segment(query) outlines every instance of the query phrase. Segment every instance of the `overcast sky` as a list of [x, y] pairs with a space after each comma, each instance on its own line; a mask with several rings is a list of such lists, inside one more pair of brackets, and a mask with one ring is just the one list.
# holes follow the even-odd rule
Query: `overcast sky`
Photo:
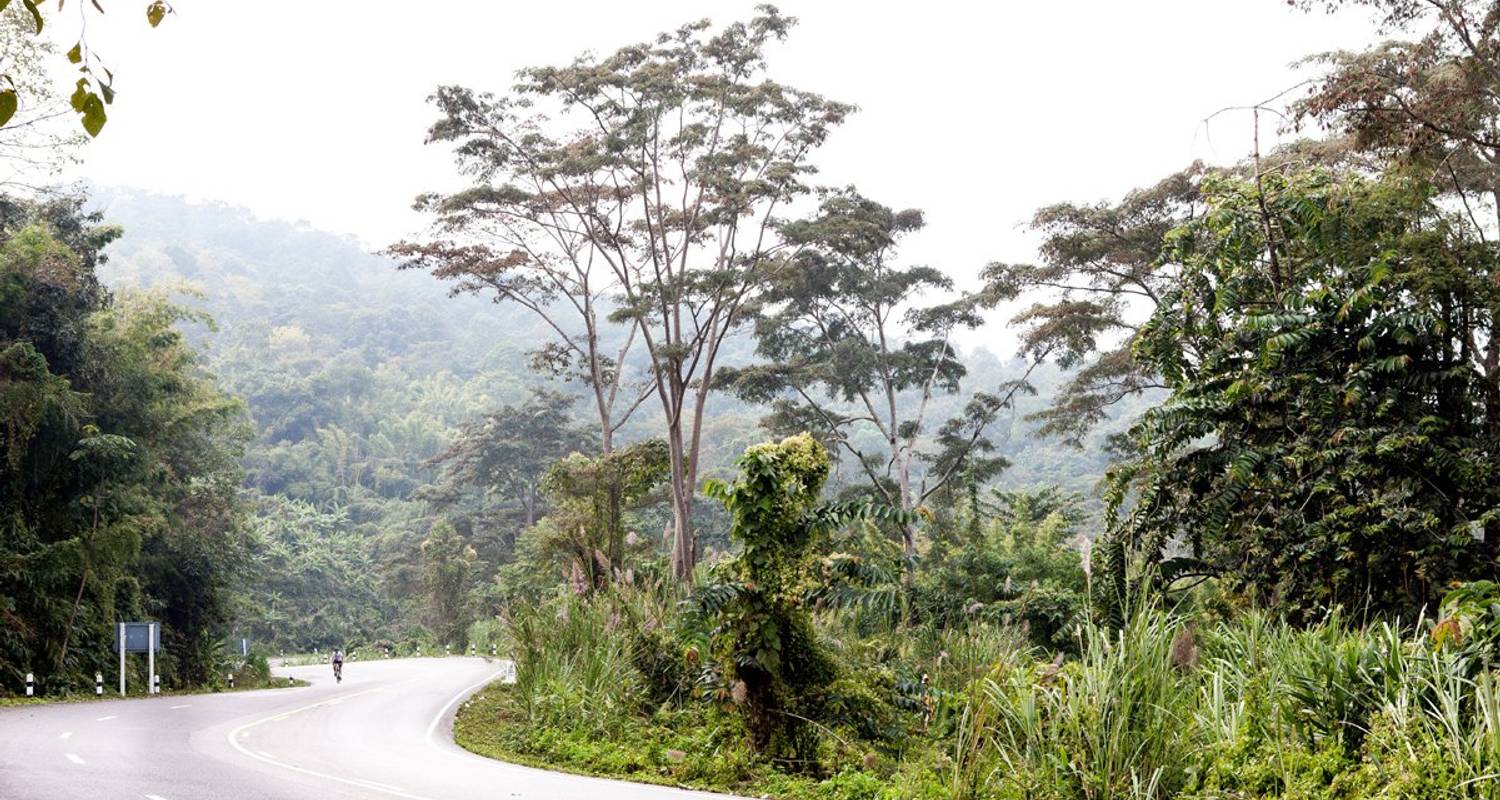
[[[1053, 0], [1049, 2], [839, 2], [800, 0], [779, 5], [802, 22], [769, 56], [778, 79], [861, 107], [817, 155], [826, 184], [853, 184], [889, 205], [925, 209], [930, 226], [905, 250], [909, 259], [947, 270], [962, 280], [987, 261], [1030, 259], [1034, 242], [1020, 227], [1036, 207], [1052, 202], [1111, 199], [1198, 159], [1228, 163], [1249, 151], [1249, 114], [1232, 113], [1204, 122], [1217, 109], [1264, 100], [1308, 77], [1290, 64], [1313, 51], [1364, 46], [1376, 38], [1370, 18], [1356, 9], [1332, 16], [1295, 11], [1283, 0]], [[424, 99], [441, 82], [502, 90], [519, 67], [567, 61], [585, 48], [604, 52], [703, 16], [721, 22], [752, 14], [752, 2], [555, 1], [551, 2], [335, 0], [271, 3], [242, 0], [174, 0], [177, 14], [152, 31], [143, 22], [144, 0], [113, 0], [108, 22], [92, 21], [88, 39], [116, 73], [117, 98], [106, 130], [87, 150], [78, 174], [100, 184], [125, 185], [246, 206], [261, 216], [291, 219], [356, 236], [373, 249], [420, 229], [409, 202], [420, 191], [453, 185], [447, 153], [421, 143], [434, 114]]]

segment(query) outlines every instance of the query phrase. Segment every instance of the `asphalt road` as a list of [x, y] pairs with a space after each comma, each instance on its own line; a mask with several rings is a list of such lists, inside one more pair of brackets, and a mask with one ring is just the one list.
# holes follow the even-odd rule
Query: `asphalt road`
[[348, 663], [343, 684], [335, 684], [328, 665], [276, 670], [314, 683], [302, 688], [0, 708], [0, 798], [7, 800], [100, 800], [118, 798], [157, 800], [404, 798], [411, 800], [457, 800], [461, 798], [560, 800], [683, 800], [723, 796], [547, 772], [491, 760], [464, 751], [451, 741], [451, 718], [462, 699], [496, 677], [503, 665], [483, 658], [457, 657]]

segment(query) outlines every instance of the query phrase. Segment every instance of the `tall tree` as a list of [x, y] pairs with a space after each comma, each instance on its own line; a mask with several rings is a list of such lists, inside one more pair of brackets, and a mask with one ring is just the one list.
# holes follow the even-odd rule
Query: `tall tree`
[[1332, 9], [1347, 5], [1365, 6], [1378, 13], [1387, 32], [1416, 35], [1415, 40], [1392, 39], [1360, 52], [1337, 51], [1312, 56], [1304, 63], [1325, 69], [1309, 93], [1291, 106], [1297, 122], [1315, 120], [1341, 135], [1343, 146], [1419, 172], [1458, 197], [1473, 225], [1493, 233], [1500, 218], [1500, 7], [1483, 0], [1302, 0], [1298, 5]]
[[1014, 316], [1013, 323], [1022, 326], [1021, 352], [1032, 361], [1052, 360], [1064, 369], [1077, 369], [1048, 408], [1034, 415], [1045, 434], [1056, 434], [1076, 444], [1122, 399], [1164, 386], [1159, 377], [1133, 355], [1131, 344], [1140, 322], [1153, 312], [1176, 275], [1177, 265], [1160, 257], [1167, 233], [1201, 213], [1199, 184], [1206, 169], [1197, 162], [1150, 187], [1130, 192], [1118, 203], [1077, 204], [1063, 203], [1045, 207], [1036, 212], [1030, 226], [1043, 236], [1039, 264], [992, 263], [983, 272], [991, 303], [1033, 293], [1044, 296]]
[[570, 413], [574, 398], [543, 390], [534, 390], [525, 403], [518, 406], [505, 406], [463, 426], [450, 446], [427, 463], [442, 469], [438, 483], [423, 494], [425, 498], [447, 506], [466, 490], [477, 489], [490, 501], [519, 509], [523, 527], [531, 528], [545, 511], [541, 486], [545, 474], [554, 463], [585, 446], [588, 435], [575, 424]]
[[212, 668], [210, 646], [227, 616], [229, 591], [249, 550], [236, 498], [242, 475], [238, 462], [246, 431], [239, 403], [223, 394], [198, 364], [179, 327], [202, 320], [154, 295], [105, 294], [95, 275], [102, 248], [118, 233], [79, 211], [80, 199], [36, 204], [0, 201], [0, 409], [0, 450], [7, 456], [0, 472], [0, 672], [34, 671], [54, 689], [106, 665], [111, 623], [123, 614], [151, 614], [163, 621], [168, 679], [192, 683], [206, 678]]
[[516, 267], [564, 262], [606, 266], [618, 304], [611, 317], [630, 324], [648, 352], [654, 392], [663, 412], [670, 459], [673, 567], [678, 578], [688, 581], [698, 552], [692, 520], [704, 415], [722, 347], [769, 271], [781, 264], [774, 222], [779, 211], [804, 191], [810, 155], [852, 108], [768, 79], [764, 54], [768, 44], [784, 37], [795, 21], [764, 5], [755, 18], [714, 31], [702, 20], [601, 58], [586, 54], [567, 66], [525, 69], [509, 94], [498, 97], [452, 86], [440, 88], [434, 99], [443, 115], [428, 138], [454, 144], [479, 185], [447, 199], [425, 201], [432, 207], [535, 232], [549, 239], [546, 250], [528, 247], [478, 257], [470, 271], [480, 280], [522, 280]]
[[[482, 186], [447, 196], [427, 195], [419, 199], [418, 207], [434, 214], [437, 238], [424, 242], [400, 242], [386, 251], [400, 259], [401, 269], [420, 269], [453, 284], [453, 293], [492, 294], [496, 302], [512, 303], [544, 321], [555, 338], [532, 351], [532, 366], [561, 379], [580, 381], [592, 394], [600, 451], [607, 454], [614, 449], [614, 437], [655, 390], [654, 381], [634, 379], [629, 356], [637, 338], [634, 326], [614, 337], [608, 318], [617, 281], [585, 231], [575, 230], [574, 210], [567, 204], [527, 203], [524, 214], [494, 203], [496, 189]], [[460, 146], [455, 150], [460, 171], [490, 177], [494, 153]], [[542, 198], [551, 191], [541, 174], [520, 174], [510, 179], [529, 181], [524, 188]], [[448, 142], [455, 137], [442, 131], [441, 121], [429, 137], [429, 142]]]
[[[927, 294], [952, 292], [953, 280], [935, 268], [896, 266], [899, 241], [924, 226], [920, 210], [897, 211], [848, 189], [826, 193], [815, 216], [783, 225], [781, 239], [795, 250], [788, 268], [770, 275], [755, 324], [759, 353], [768, 364], [723, 371], [720, 379], [749, 401], [773, 403], [768, 427], [787, 436], [803, 429], [816, 431], [827, 447], [847, 453], [868, 480], [868, 489], [888, 505], [912, 512], [961, 473], [983, 483], [1005, 468], [985, 430], [1019, 393], [1031, 390], [1024, 378], [1005, 383], [995, 392], [971, 392], [962, 414], [931, 431], [929, 415], [935, 395], [958, 393], [966, 371], [952, 342], [952, 333], [982, 324], [977, 297], [959, 296], [932, 303]], [[902, 530], [908, 578], [916, 560], [916, 529], [908, 523]], [[878, 438], [880, 451], [867, 451], [869, 432]]]
[[[1306, 175], [1267, 174], [1257, 181], [1220, 177], [1208, 184], [1208, 214], [1170, 237], [1172, 259], [1183, 268], [1135, 342], [1135, 355], [1172, 387], [1168, 401], [1146, 413], [1132, 430], [1140, 456], [1112, 471], [1110, 540], [1100, 551], [1116, 597], [1131, 566], [1154, 566], [1168, 579], [1188, 573], [1219, 575], [1230, 589], [1307, 621], [1338, 604], [1351, 611], [1411, 615], [1436, 599], [1447, 581], [1493, 575], [1500, 546], [1500, 485], [1495, 469], [1500, 433], [1494, 401], [1500, 387], [1483, 369], [1484, 344], [1496, 337], [1500, 290], [1492, 279], [1499, 254], [1431, 199], [1431, 186], [1413, 179], [1367, 180], [1318, 172]], [[1171, 558], [1174, 544], [1187, 556]]]
[[549, 518], [552, 535], [547, 547], [562, 552], [569, 559], [574, 575], [584, 577], [591, 588], [602, 588], [626, 568], [626, 514], [659, 488], [666, 476], [668, 460], [665, 443], [659, 439], [650, 439], [592, 458], [575, 452], [560, 460], [546, 472], [542, 487], [554, 506]]
[[468, 591], [477, 554], [458, 534], [447, 520], [441, 520], [433, 525], [421, 547], [429, 626], [442, 642], [462, 647], [469, 620]]

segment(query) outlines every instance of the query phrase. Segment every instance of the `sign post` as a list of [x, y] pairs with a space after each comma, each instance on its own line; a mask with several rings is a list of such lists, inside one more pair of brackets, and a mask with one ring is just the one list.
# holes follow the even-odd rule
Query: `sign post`
[[117, 624], [117, 648], [120, 660], [119, 667], [119, 690], [121, 697], [126, 695], [126, 653], [143, 652], [148, 655], [148, 694], [156, 694], [159, 690], [158, 678], [155, 672], [155, 654], [160, 648], [160, 624], [155, 622], [121, 622]]
[[[155, 648], [148, 646], [147, 650], [148, 660], [148, 694], [156, 694], [159, 690], [154, 665]], [[148, 623], [148, 641], [155, 643], [156, 637], [156, 623]]]

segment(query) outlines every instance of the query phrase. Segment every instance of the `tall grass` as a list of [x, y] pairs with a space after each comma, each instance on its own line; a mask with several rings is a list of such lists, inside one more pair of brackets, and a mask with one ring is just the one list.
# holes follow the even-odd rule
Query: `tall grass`
[[545, 604], [512, 608], [505, 631], [510, 636], [507, 649], [516, 663], [516, 691], [532, 724], [553, 725], [566, 730], [589, 729], [604, 735], [616, 735], [639, 713], [645, 702], [641, 676], [632, 663], [630, 642], [618, 629], [622, 620], [611, 604], [584, 600], [567, 594]]
[[[1225, 621], [1198, 621], [1170, 611], [1142, 607], [1119, 629], [1084, 624], [1077, 632], [1076, 655], [1062, 659], [1028, 645], [1022, 631], [978, 619], [958, 628], [912, 627], [876, 632], [835, 610], [818, 614], [818, 627], [843, 665], [865, 665], [860, 675], [886, 674], [878, 691], [898, 693], [909, 735], [897, 746], [851, 745], [832, 761], [846, 766], [861, 747], [914, 784], [937, 783], [942, 797], [1011, 800], [1247, 800], [1269, 798], [1420, 800], [1427, 798], [1500, 798], [1500, 686], [1489, 666], [1490, 641], [1434, 644], [1424, 622], [1353, 627], [1337, 617], [1310, 628], [1296, 628], [1254, 612]], [[512, 609], [503, 628], [505, 650], [517, 659], [516, 699], [534, 728], [589, 732], [600, 741], [621, 738], [661, 708], [697, 719], [712, 701], [703, 692], [663, 692], [653, 668], [702, 649], [701, 632], [683, 621], [672, 598], [628, 589], [590, 600], [561, 595], [546, 604]], [[732, 748], [732, 739], [714, 739], [714, 748]]]
[[963, 694], [950, 740], [949, 795], [956, 798], [1239, 798], [1304, 797], [1351, 798], [1500, 797], [1500, 688], [1483, 655], [1486, 646], [1437, 648], [1423, 635], [1424, 625], [1379, 624], [1359, 631], [1335, 619], [1309, 629], [1295, 629], [1254, 613], [1194, 630], [1183, 617], [1150, 608], [1136, 613], [1120, 631], [1084, 626], [1078, 658], [1065, 664], [1038, 662], [1019, 650], [997, 657]]

